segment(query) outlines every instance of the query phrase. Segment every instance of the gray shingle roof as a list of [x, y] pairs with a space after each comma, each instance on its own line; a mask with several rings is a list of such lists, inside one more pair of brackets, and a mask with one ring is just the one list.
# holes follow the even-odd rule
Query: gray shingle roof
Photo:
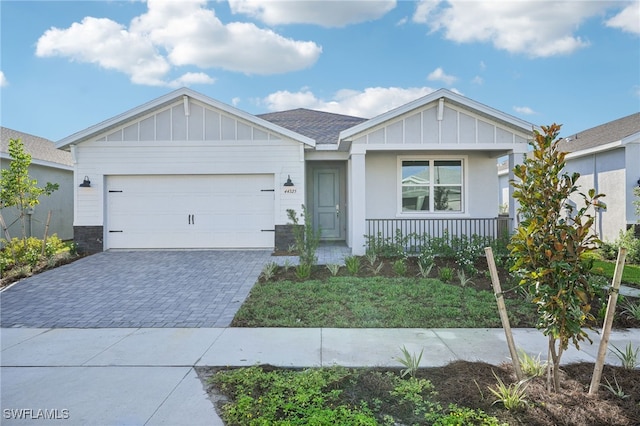
[[0, 152], [8, 155], [9, 139], [21, 139], [26, 152], [32, 156], [32, 160], [54, 163], [66, 166], [73, 166], [71, 154], [72, 153], [56, 149], [53, 142], [47, 139], [25, 133], [3, 127], [0, 127]]
[[269, 113], [257, 115], [260, 118], [315, 140], [317, 144], [337, 144], [340, 132], [367, 120], [368, 119], [301, 108], [286, 111]]
[[566, 152], [574, 152], [596, 147], [610, 143], [619, 141], [630, 135], [640, 132], [640, 112], [628, 116], [594, 127], [565, 138], [559, 145], [560, 149]]

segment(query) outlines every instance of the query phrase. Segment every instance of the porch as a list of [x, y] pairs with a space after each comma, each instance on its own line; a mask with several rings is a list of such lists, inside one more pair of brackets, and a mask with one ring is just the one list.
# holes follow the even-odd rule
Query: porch
[[426, 218], [384, 219], [366, 219], [366, 238], [368, 243], [393, 242], [403, 244], [406, 251], [411, 252], [418, 251], [425, 238], [444, 238], [446, 243], [452, 243], [452, 238], [464, 236], [471, 237], [475, 235], [485, 239], [487, 243], [504, 238], [508, 238], [514, 219], [507, 216], [499, 216], [492, 218], [436, 218], [430, 219]]

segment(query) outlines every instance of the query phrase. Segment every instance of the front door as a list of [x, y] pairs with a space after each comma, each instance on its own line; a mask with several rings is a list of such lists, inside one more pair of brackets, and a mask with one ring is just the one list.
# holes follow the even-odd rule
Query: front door
[[342, 231], [345, 215], [344, 206], [341, 205], [340, 182], [340, 168], [336, 167], [330, 167], [326, 168], [316, 168], [313, 173], [314, 191], [314, 201], [313, 222], [316, 229], [321, 228], [321, 239], [340, 239], [344, 238]]

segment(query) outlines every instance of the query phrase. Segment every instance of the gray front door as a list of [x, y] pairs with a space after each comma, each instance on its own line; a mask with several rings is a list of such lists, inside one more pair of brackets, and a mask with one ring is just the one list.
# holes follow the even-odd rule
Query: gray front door
[[344, 215], [344, 208], [340, 205], [341, 201], [340, 190], [340, 168], [322, 168], [314, 169], [314, 204], [313, 221], [316, 228], [320, 227], [322, 239], [339, 239], [343, 238], [342, 231], [342, 223]]

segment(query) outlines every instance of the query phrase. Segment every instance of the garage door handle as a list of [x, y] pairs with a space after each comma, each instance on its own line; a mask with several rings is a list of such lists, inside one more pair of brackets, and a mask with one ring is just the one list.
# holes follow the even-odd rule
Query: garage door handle
[[190, 225], [195, 224], [195, 215], [191, 214], [189, 214], [188, 217], [188, 224]]

